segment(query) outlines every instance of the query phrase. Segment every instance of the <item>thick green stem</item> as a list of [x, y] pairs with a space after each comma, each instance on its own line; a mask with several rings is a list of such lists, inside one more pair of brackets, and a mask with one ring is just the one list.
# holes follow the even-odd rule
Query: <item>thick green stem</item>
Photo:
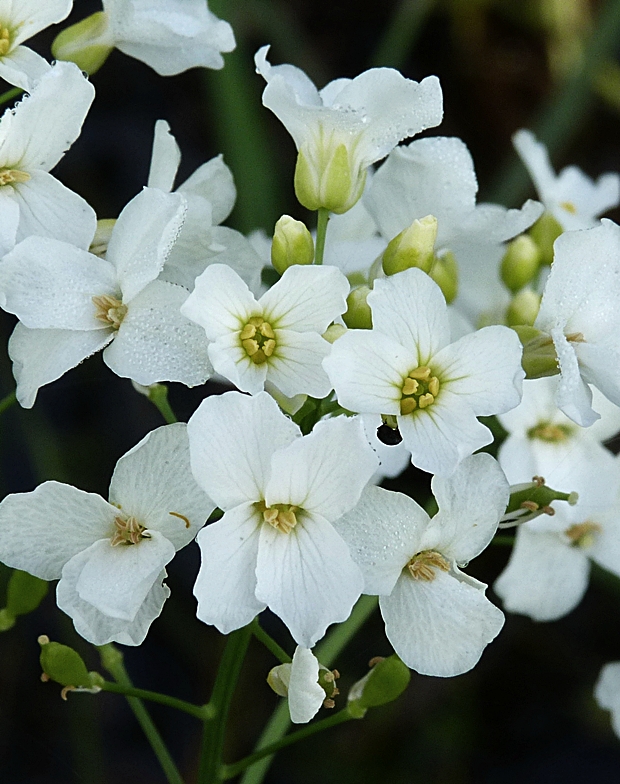
[[226, 780], [234, 777], [254, 763], [269, 755], [273, 754], [280, 749], [295, 743], [319, 732], [350, 720], [354, 718], [346, 708], [327, 718], [309, 725], [289, 735], [277, 742], [264, 747], [233, 764], [223, 766], [221, 779]]
[[288, 663], [292, 661], [291, 657], [287, 653], [266, 631], [264, 631], [260, 625], [258, 616], [256, 617], [251, 625], [253, 635], [268, 648], [273, 655], [282, 663]]
[[203, 706], [197, 705], [157, 692], [150, 691], [124, 685], [120, 683], [106, 682], [100, 686], [103, 691], [114, 693], [121, 694], [127, 697], [133, 697], [162, 704], [189, 714], [199, 719], [204, 720], [210, 713], [208, 706]]
[[[378, 600], [375, 596], [362, 596], [354, 608], [348, 620], [332, 629], [325, 639], [315, 650], [315, 655], [324, 666], [331, 667], [335, 659], [353, 637], [376, 608]], [[288, 708], [287, 702], [283, 701], [274, 712], [259, 739], [256, 746], [257, 752], [279, 742], [285, 735], [291, 723]], [[241, 784], [261, 784], [268, 770], [274, 755], [270, 754], [248, 768], [241, 780]]]
[[317, 227], [317, 233], [315, 247], [315, 255], [314, 264], [319, 265], [323, 263], [324, 252], [327, 228], [330, 215], [329, 211], [325, 208], [318, 208]]
[[225, 649], [218, 670], [212, 695], [207, 707], [212, 711], [204, 723], [203, 742], [198, 780], [198, 784], [214, 784], [221, 780], [220, 775], [227, 719], [231, 702], [249, 642], [252, 632], [252, 624], [231, 633], [228, 637]]
[[10, 408], [11, 406], [15, 404], [16, 400], [16, 395], [15, 390], [4, 397], [0, 402], [0, 415]]
[[[163, 740], [141, 700], [132, 696], [126, 696], [127, 700], [150, 744], [165, 774], [169, 784], [185, 784]], [[112, 676], [117, 683], [129, 689], [134, 687], [124, 666], [122, 653], [111, 644], [98, 647], [100, 652], [103, 666]]]
[[19, 96], [23, 91], [20, 87], [15, 87], [1, 94], [0, 95], [0, 105], [3, 105], [8, 102], [12, 99]]
[[162, 384], [154, 384], [149, 390], [148, 398], [155, 405], [162, 415], [167, 424], [173, 424], [179, 421], [178, 420], [168, 401], [168, 389], [166, 385]]

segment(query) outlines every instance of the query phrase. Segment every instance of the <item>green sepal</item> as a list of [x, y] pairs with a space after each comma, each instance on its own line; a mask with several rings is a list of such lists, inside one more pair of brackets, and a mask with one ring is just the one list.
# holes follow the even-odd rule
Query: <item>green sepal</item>
[[436, 257], [429, 274], [431, 278], [441, 289], [447, 304], [451, 304], [455, 299], [458, 293], [458, 264], [453, 253], [447, 252], [440, 257]]
[[367, 302], [367, 297], [371, 290], [368, 286], [364, 285], [351, 290], [347, 298], [347, 310], [343, 315], [343, 319], [347, 327], [351, 329], [372, 329], [372, 312]]
[[523, 288], [535, 278], [538, 272], [541, 261], [542, 254], [537, 244], [530, 235], [520, 235], [509, 243], [501, 263], [500, 274], [505, 285], [514, 293]]
[[523, 346], [522, 366], [528, 379], [557, 375], [560, 371], [556, 351], [551, 336], [529, 325], [510, 326], [517, 334]]
[[365, 677], [352, 686], [348, 699], [348, 711], [356, 718], [362, 718], [368, 708], [376, 707], [396, 700], [408, 686], [411, 676], [409, 669], [395, 653], [393, 655], [378, 661]]
[[538, 247], [540, 254], [540, 264], [545, 265], [552, 265], [554, 252], [553, 247], [555, 241], [563, 232], [563, 228], [550, 212], [544, 212], [543, 214], [530, 229], [528, 233]]

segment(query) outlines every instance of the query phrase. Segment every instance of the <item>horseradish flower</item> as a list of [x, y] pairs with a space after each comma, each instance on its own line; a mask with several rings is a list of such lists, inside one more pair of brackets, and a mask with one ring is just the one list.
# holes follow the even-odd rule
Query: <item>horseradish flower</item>
[[290, 65], [273, 66], [266, 60], [269, 47], [265, 45], [255, 55], [256, 70], [268, 81], [263, 94], [263, 104], [276, 114], [293, 138], [298, 151], [295, 179], [296, 195], [302, 205], [313, 210], [324, 208], [337, 213], [345, 212], [357, 202], [364, 188], [367, 167], [385, 156], [401, 141], [441, 122], [443, 110], [441, 89], [437, 77], [428, 77], [419, 83], [404, 78], [398, 71], [387, 68], [370, 69], [353, 79], [338, 79], [331, 82], [319, 92], [304, 72]]
[[71, 60], [92, 73], [102, 65], [113, 47], [147, 64], [162, 76], [174, 75], [195, 67], [219, 69], [225, 64], [220, 52], [230, 52], [236, 47], [233, 32], [228, 23], [217, 18], [209, 9], [206, 0], [103, 0], [103, 10], [62, 31], [55, 41], [52, 50], [56, 59]]
[[600, 226], [587, 230], [564, 233], [554, 243], [555, 258], [544, 291], [539, 313], [534, 324], [535, 328], [548, 335], [554, 344], [561, 376], [556, 398], [557, 405], [568, 417], [585, 428], [600, 417], [592, 408], [592, 394], [588, 384], [594, 385], [613, 403], [620, 406], [620, 309], [616, 306], [620, 298], [620, 227], [611, 221], [603, 218]]
[[195, 289], [180, 310], [185, 316], [203, 327], [210, 342], [208, 350], [214, 369], [241, 390], [253, 394], [260, 392], [267, 381], [289, 398], [302, 393], [321, 398], [327, 395], [332, 387], [320, 363], [329, 354], [331, 347], [321, 336], [332, 321], [345, 311], [349, 285], [343, 274], [334, 267], [293, 265], [286, 270], [279, 281], [257, 301], [245, 283], [229, 266], [213, 263], [196, 281]]
[[[270, 672], [267, 680], [272, 689], [280, 696], [287, 697], [290, 717], [293, 723], [307, 723], [313, 718], [326, 701], [326, 692], [319, 683], [320, 669], [328, 673], [327, 667], [323, 669], [310, 649], [297, 646], [291, 663], [287, 663], [276, 666]], [[335, 679], [332, 674], [331, 684]]]
[[176, 238], [186, 211], [183, 196], [146, 188], [125, 207], [115, 224], [104, 259], [66, 243], [41, 237], [28, 237], [4, 258], [0, 267], [0, 293], [4, 309], [18, 316], [20, 320], [9, 342], [19, 402], [26, 408], [33, 406], [39, 387], [54, 380], [95, 352], [104, 348], [104, 361], [116, 374], [146, 385], [161, 381], [179, 381], [189, 386], [203, 383], [212, 374], [202, 331], [181, 315], [180, 308], [188, 293], [184, 288], [156, 279]]
[[[220, 155], [199, 167], [186, 181], [176, 188], [176, 192], [182, 194], [187, 203], [187, 213], [182, 227], [160, 275], [160, 279], [183, 286], [190, 291], [194, 288], [195, 279], [203, 272], [207, 265], [216, 262], [226, 264], [236, 271], [254, 292], [259, 288], [261, 270], [264, 264], [247, 239], [237, 231], [218, 225], [228, 217], [234, 205], [236, 194], [232, 174]], [[181, 156], [179, 148], [167, 122], [160, 120], [156, 124], [148, 186], [168, 192], [172, 192]]]
[[59, 579], [57, 598], [59, 608], [72, 617], [77, 632], [95, 645], [102, 645], [113, 640], [128, 645], [139, 645], [144, 639], [151, 623], [159, 615], [170, 590], [162, 583], [166, 576], [165, 566], [179, 549], [191, 541], [214, 508], [214, 504], [197, 485], [191, 476], [186, 425], [176, 424], [154, 430], [118, 461], [111, 482], [108, 502], [99, 496], [53, 481], [43, 483], [34, 492], [8, 495], [0, 504], [0, 561], [46, 580]]
[[311, 648], [330, 624], [346, 620], [364, 584], [361, 572], [352, 560], [348, 548], [331, 523], [356, 505], [363, 488], [377, 468], [377, 458], [365, 439], [359, 420], [342, 417], [318, 423], [310, 435], [302, 437], [298, 426], [281, 413], [275, 401], [263, 391], [252, 398], [234, 391], [204, 400], [188, 424], [192, 470], [198, 483], [224, 512], [222, 519], [207, 526], [198, 537], [203, 562], [193, 591], [198, 601], [198, 618], [217, 627], [224, 634], [247, 624], [267, 606], [284, 621], [298, 645]]
[[523, 372], [520, 365], [521, 347], [513, 331], [501, 326], [487, 327], [451, 343], [446, 303], [438, 286], [422, 271], [414, 268], [377, 281], [367, 300], [372, 310], [373, 330], [350, 330], [336, 341], [323, 364], [342, 406], [359, 413], [378, 413], [397, 424], [413, 464], [431, 473], [449, 475], [465, 457], [493, 440], [492, 433], [475, 417], [506, 412], [519, 404]]
[[563, 230], [568, 231], [590, 228], [597, 225], [599, 216], [620, 204], [620, 175], [609, 173], [600, 176], [595, 183], [576, 166], [568, 166], [556, 175], [551, 165], [546, 147], [528, 130], [520, 130], [513, 137], [514, 146], [534, 182], [537, 192], [547, 211], [551, 213]]
[[65, 19], [71, 11], [73, 0], [37, 0], [36, 4], [28, 0], [14, 0], [2, 4], [0, 15], [0, 77], [9, 83], [28, 91], [32, 90], [38, 80], [49, 70], [50, 66], [41, 56], [21, 44], [42, 30]]
[[614, 731], [620, 738], [620, 662], [611, 662], [604, 665], [597, 680], [594, 691], [594, 696], [599, 706], [611, 712], [611, 720]]
[[509, 486], [498, 464], [488, 454], [477, 454], [464, 460], [449, 479], [433, 478], [431, 486], [440, 510], [431, 520], [417, 503], [407, 496], [372, 486], [365, 489], [358, 505], [336, 523], [336, 528], [349, 545], [354, 559], [363, 570], [365, 581], [364, 593], [380, 596], [380, 609], [386, 625], [386, 635], [403, 662], [422, 674], [445, 677], [455, 676], [471, 669], [478, 661], [486, 645], [496, 637], [504, 624], [504, 615], [485, 596], [486, 585], [464, 574], [459, 568], [481, 553], [491, 541], [509, 499]]
[[46, 71], [30, 94], [12, 109], [6, 111], [0, 120], [0, 229], [0, 250], [5, 253], [16, 243], [31, 235], [53, 238], [76, 245], [81, 248], [87, 248], [96, 226], [95, 212], [82, 198], [65, 187], [48, 172], [56, 166], [66, 151], [79, 136], [82, 124], [94, 97], [94, 88], [73, 63], [57, 63]]

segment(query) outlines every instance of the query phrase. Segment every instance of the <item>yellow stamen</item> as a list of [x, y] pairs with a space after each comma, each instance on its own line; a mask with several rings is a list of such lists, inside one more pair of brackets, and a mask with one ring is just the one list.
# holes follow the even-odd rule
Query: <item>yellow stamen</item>
[[443, 555], [436, 551], [428, 550], [416, 554], [409, 562], [406, 567], [413, 578], [419, 580], [426, 582], [432, 582], [435, 578], [435, 569], [442, 571], [448, 572], [450, 568], [449, 562]]
[[184, 521], [185, 525], [185, 526], [188, 530], [191, 526], [189, 519], [185, 516], [179, 513], [173, 512], [169, 512], [169, 514], [178, 518]]
[[409, 378], [423, 380], [421, 381], [426, 381], [430, 378], [431, 374], [431, 369], [425, 366], [421, 366], [414, 369], [408, 374]]
[[561, 424], [555, 424], [543, 421], [534, 427], [529, 429], [527, 433], [528, 438], [541, 440], [550, 443], [559, 443], [567, 441], [571, 437], [573, 430], [572, 426]]
[[123, 304], [121, 300], [109, 295], [98, 296], [91, 298], [96, 308], [95, 317], [117, 331], [127, 313], [127, 306]]
[[594, 543], [596, 539], [596, 535], [600, 533], [602, 529], [600, 525], [594, 522], [586, 521], [586, 522], [572, 525], [565, 531], [565, 535], [569, 538], [571, 545], [576, 547], [585, 548], [591, 547]]
[[565, 201], [564, 202], [560, 202], [559, 206], [569, 213], [573, 214], [573, 215], [577, 213], [577, 209], [573, 202]]
[[[31, 178], [30, 174], [26, 172], [15, 169], [4, 169], [0, 171], [0, 186], [9, 185], [15, 183], [24, 183], [30, 180]], [[0, 48], [2, 43], [0, 39]]]
[[11, 47], [11, 41], [10, 32], [7, 27], [2, 27], [0, 30], [0, 56], [6, 55], [9, 51]]
[[111, 539], [111, 545], [114, 547], [122, 544], [127, 545], [137, 545], [142, 539], [151, 537], [145, 531], [145, 526], [141, 525], [134, 517], [130, 516], [126, 518], [118, 516], [114, 520], [116, 530]]
[[428, 393], [420, 396], [419, 401], [419, 406], [421, 409], [425, 408], [433, 403], [435, 398], [432, 394]]
[[263, 364], [274, 353], [276, 346], [275, 333], [271, 325], [260, 316], [256, 316], [251, 318], [239, 333], [241, 344], [247, 354], [255, 364]]
[[265, 507], [264, 501], [257, 506], [263, 515], [263, 519], [272, 526], [283, 533], [289, 534], [298, 523], [296, 515], [297, 507], [293, 505], [277, 504], [272, 507]]
[[425, 366], [420, 366], [409, 372], [407, 376], [403, 380], [403, 384], [401, 390], [400, 413], [402, 415], [410, 414], [417, 409], [423, 409], [433, 404], [440, 390], [440, 383], [438, 378], [432, 375], [432, 368]]

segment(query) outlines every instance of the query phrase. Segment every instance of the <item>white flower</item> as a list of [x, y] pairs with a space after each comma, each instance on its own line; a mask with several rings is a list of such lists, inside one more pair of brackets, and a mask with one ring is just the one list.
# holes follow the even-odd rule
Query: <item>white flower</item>
[[263, 104], [276, 114], [293, 138], [299, 153], [295, 178], [296, 194], [301, 203], [309, 209], [325, 208], [338, 213], [345, 212], [355, 204], [363, 191], [367, 167], [385, 156], [402, 140], [440, 123], [442, 118], [442, 96], [438, 78], [428, 77], [419, 83], [406, 79], [397, 71], [387, 68], [370, 69], [353, 79], [338, 79], [331, 82], [319, 92], [304, 72], [290, 65], [271, 66], [266, 58], [269, 47], [264, 46], [255, 55], [257, 70], [268, 82], [263, 94]]
[[529, 131], [520, 129], [513, 137], [514, 145], [533, 181], [540, 199], [546, 208], [565, 231], [584, 229], [597, 225], [599, 216], [620, 204], [620, 176], [612, 173], [604, 174], [595, 183], [578, 168], [574, 166], [565, 167], [557, 176], [553, 170], [546, 147]]
[[47, 71], [30, 94], [12, 109], [6, 111], [0, 120], [0, 241], [0, 252], [5, 253], [16, 243], [31, 235], [51, 237], [86, 248], [95, 231], [96, 217], [91, 207], [79, 196], [65, 187], [48, 172], [56, 166], [65, 152], [78, 137], [85, 117], [94, 98], [94, 88], [73, 63], [57, 63]]
[[280, 280], [257, 301], [246, 284], [229, 266], [213, 263], [196, 281], [195, 288], [180, 311], [203, 328], [210, 343], [208, 349], [213, 368], [243, 391], [255, 394], [264, 389], [266, 381], [272, 384], [288, 398], [304, 393], [320, 399], [329, 393], [331, 385], [321, 365], [322, 360], [329, 354], [331, 347], [321, 336], [333, 320], [345, 311], [349, 285], [343, 274], [334, 267], [293, 265], [285, 271]]
[[191, 478], [186, 425], [178, 424], [160, 428], [148, 434], [141, 442], [118, 461], [111, 482], [108, 502], [99, 496], [56, 482], [45, 482], [33, 492], [6, 496], [0, 505], [0, 559], [9, 566], [26, 571], [45, 580], [59, 579], [57, 598], [59, 607], [73, 618], [76, 630], [93, 644], [101, 645], [113, 640], [128, 645], [140, 645], [151, 623], [160, 613], [170, 590], [162, 583], [166, 575], [165, 567], [177, 550], [189, 543], [215, 506]]
[[293, 723], [307, 723], [313, 718], [322, 706], [326, 698], [326, 693], [318, 681], [320, 668], [320, 664], [310, 649], [297, 646], [291, 663], [279, 665], [271, 670], [267, 680], [270, 685], [279, 696], [287, 696], [290, 718]]
[[[232, 174], [220, 155], [199, 167], [191, 176], [176, 189], [187, 201], [187, 213], [183, 226], [160, 275], [160, 279], [183, 286], [191, 292], [196, 278], [213, 262], [225, 263], [237, 272], [254, 292], [258, 289], [263, 262], [248, 240], [239, 232], [218, 225], [228, 217], [234, 205], [236, 194]], [[160, 120], [156, 123], [148, 186], [158, 188], [166, 192], [172, 192], [181, 156], [179, 148], [166, 121]]]
[[118, 376], [130, 378], [145, 386], [160, 381], [180, 381], [189, 386], [203, 383], [212, 372], [202, 331], [180, 314], [180, 307], [188, 293], [185, 289], [156, 279], [177, 236], [185, 211], [183, 196], [146, 188], [125, 207], [114, 227], [105, 260], [64, 242], [40, 237], [28, 237], [0, 262], [0, 290], [4, 309], [18, 316], [20, 320], [9, 342], [9, 352], [14, 364], [18, 400], [25, 408], [33, 405], [39, 387], [54, 380], [95, 352], [105, 347], [104, 361]]
[[557, 406], [575, 422], [586, 428], [600, 417], [592, 408], [592, 394], [588, 384], [594, 385], [613, 403], [620, 406], [620, 264], [620, 227], [605, 218], [597, 228], [561, 234], [554, 244], [554, 260], [544, 291], [539, 313], [533, 326], [550, 335], [556, 350], [561, 377], [556, 398]]
[[375, 487], [367, 487], [354, 510], [336, 523], [336, 527], [350, 546], [354, 558], [362, 569], [365, 579], [365, 593], [379, 595], [381, 612], [386, 624], [386, 635], [404, 663], [422, 674], [447, 677], [466, 672], [477, 663], [486, 645], [496, 637], [504, 623], [503, 613], [486, 599], [484, 584], [464, 574], [460, 569], [485, 549], [494, 535], [509, 498], [509, 486], [499, 466], [488, 454], [477, 454], [465, 459], [449, 479], [432, 478], [432, 488], [440, 510], [431, 520], [417, 503], [407, 496]]
[[451, 474], [463, 458], [492, 441], [492, 433], [475, 417], [505, 412], [519, 404], [523, 373], [520, 363], [521, 348], [515, 333], [505, 327], [491, 326], [466, 336], [450, 344], [450, 330], [446, 304], [438, 286], [420, 269], [411, 269], [377, 281], [367, 300], [372, 312], [373, 330], [350, 330], [334, 343], [330, 356], [323, 362], [342, 407], [361, 413], [376, 413], [395, 417], [405, 446], [412, 454], [412, 464], [432, 473]]
[[437, 220], [436, 255], [441, 256], [448, 252], [453, 253], [459, 264], [459, 297], [456, 304], [475, 322], [482, 312], [508, 305], [509, 295], [499, 278], [499, 266], [504, 250], [503, 243], [527, 229], [543, 212], [542, 204], [528, 200], [520, 210], [508, 210], [496, 204], [475, 204], [478, 187], [472, 158], [465, 144], [458, 138], [437, 137], [418, 140], [392, 151], [373, 179], [364, 196], [364, 202], [388, 242], [416, 220], [432, 214]]
[[620, 736], [620, 662], [611, 662], [604, 665], [597, 680], [594, 691], [594, 697], [601, 708], [609, 710], [611, 714], [612, 726], [616, 735]]
[[39, 79], [49, 70], [50, 66], [41, 56], [21, 44], [42, 30], [65, 19], [71, 11], [73, 0], [4, 0], [0, 5], [0, 78], [27, 91], [31, 91]]
[[332, 523], [356, 504], [363, 488], [376, 469], [378, 461], [363, 434], [359, 420], [342, 417], [320, 422], [310, 435], [302, 437], [299, 428], [281, 412], [273, 399], [264, 392], [252, 397], [232, 392], [205, 399], [188, 424], [192, 470], [197, 481], [225, 513], [222, 519], [206, 527], [198, 538], [203, 560], [194, 591], [198, 601], [198, 618], [226, 633], [247, 624], [267, 606], [282, 619], [299, 645], [310, 648], [322, 637], [328, 625], [346, 620], [363, 587], [362, 575]]

